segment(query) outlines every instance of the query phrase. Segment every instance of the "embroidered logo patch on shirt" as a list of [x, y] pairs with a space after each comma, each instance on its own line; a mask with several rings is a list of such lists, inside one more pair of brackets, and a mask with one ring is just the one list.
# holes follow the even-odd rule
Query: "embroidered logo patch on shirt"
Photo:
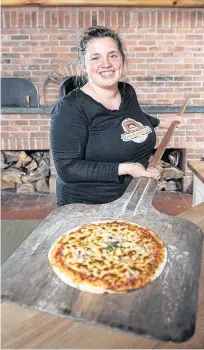
[[121, 136], [121, 139], [124, 141], [133, 141], [137, 143], [141, 143], [145, 141], [150, 133], [152, 132], [151, 128], [149, 126], [145, 126], [139, 122], [135, 121], [134, 119], [128, 118], [122, 122], [122, 125], [124, 132]]

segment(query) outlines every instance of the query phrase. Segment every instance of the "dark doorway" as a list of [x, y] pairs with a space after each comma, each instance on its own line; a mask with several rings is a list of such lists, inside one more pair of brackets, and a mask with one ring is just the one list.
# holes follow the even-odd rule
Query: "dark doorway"
[[87, 81], [85, 77], [75, 76], [70, 76], [72, 77], [68, 77], [64, 78], [60, 86], [60, 90], [59, 93], [61, 99], [63, 97], [73, 90], [77, 88], [81, 87], [86, 84]]

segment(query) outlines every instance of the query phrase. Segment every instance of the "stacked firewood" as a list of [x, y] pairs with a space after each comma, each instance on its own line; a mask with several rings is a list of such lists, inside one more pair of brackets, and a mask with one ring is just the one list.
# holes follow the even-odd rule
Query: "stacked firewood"
[[[49, 192], [50, 161], [49, 151], [1, 151], [1, 189], [16, 189], [17, 193]], [[161, 160], [160, 165], [161, 177], [158, 183], [157, 190], [173, 191], [182, 191], [182, 179], [184, 175], [183, 171], [179, 168], [180, 152], [175, 150], [168, 154], [168, 161]]]
[[180, 160], [180, 151], [176, 150], [172, 150], [168, 155], [168, 162], [166, 161], [161, 160], [160, 165], [161, 178], [160, 179], [157, 186], [158, 190], [173, 191], [182, 191], [182, 183], [181, 179], [184, 177], [184, 173], [179, 166]]
[[16, 189], [16, 192], [20, 193], [45, 192], [49, 192], [49, 187], [48, 183], [50, 174], [50, 160], [49, 151], [2, 151], [1, 154], [1, 189]]

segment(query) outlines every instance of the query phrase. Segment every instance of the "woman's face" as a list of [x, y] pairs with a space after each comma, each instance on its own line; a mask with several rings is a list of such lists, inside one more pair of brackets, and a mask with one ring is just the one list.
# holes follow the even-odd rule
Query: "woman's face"
[[88, 80], [94, 84], [99, 87], [109, 87], [113, 86], [118, 83], [122, 75], [123, 71], [123, 59], [117, 44], [112, 38], [106, 37], [104, 38], [99, 38], [93, 39], [87, 43], [87, 48], [85, 58], [85, 71], [88, 76]]

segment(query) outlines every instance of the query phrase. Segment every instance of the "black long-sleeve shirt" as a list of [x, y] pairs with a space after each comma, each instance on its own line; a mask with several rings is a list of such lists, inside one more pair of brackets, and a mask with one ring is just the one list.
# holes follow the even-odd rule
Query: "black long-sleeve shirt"
[[140, 108], [135, 91], [132, 86], [126, 83], [119, 82], [119, 88], [121, 95], [121, 104], [118, 110], [110, 110], [79, 89], [76, 89], [72, 91], [56, 104], [51, 113], [51, 128], [50, 132], [52, 153], [57, 173], [58, 174], [56, 191], [57, 197], [57, 202], [59, 206], [71, 203], [86, 203], [91, 204], [106, 203], [114, 200], [120, 197], [126, 189], [132, 178], [130, 175], [118, 176], [118, 167], [120, 163], [127, 162], [137, 162], [147, 167], [148, 160], [152, 153], [156, 142], [156, 137], [154, 129], [159, 123], [159, 119], [146, 115]]

